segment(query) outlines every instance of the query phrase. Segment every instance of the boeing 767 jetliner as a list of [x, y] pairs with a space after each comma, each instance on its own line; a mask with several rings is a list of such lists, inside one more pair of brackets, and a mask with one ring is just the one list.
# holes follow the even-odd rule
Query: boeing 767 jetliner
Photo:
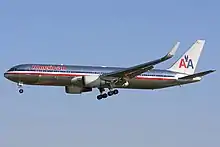
[[[94, 66], [65, 65], [37, 64], [23, 64], [15, 66], [8, 70], [4, 75], [4, 77], [18, 84], [20, 94], [24, 92], [22, 88], [23, 84], [32, 85], [36, 85], [61, 86], [65, 87], [65, 92], [71, 94], [79, 94], [92, 91], [95, 88], [99, 89], [100, 93], [97, 97], [98, 100], [114, 95], [118, 94], [117, 88], [140, 89], [157, 89], [186, 84], [197, 82], [201, 80], [203, 76], [215, 71], [216, 70], [210, 70], [202, 72], [194, 73], [201, 53], [205, 44], [205, 40], [197, 40], [183, 56], [178, 60], [169, 68], [164, 70], [158, 69], [154, 69], [155, 65], [165, 61], [173, 57], [180, 43], [178, 41], [169, 53], [162, 57], [162, 58], [127, 68], [112, 67]], [[108, 92], [105, 90], [108, 89]]]

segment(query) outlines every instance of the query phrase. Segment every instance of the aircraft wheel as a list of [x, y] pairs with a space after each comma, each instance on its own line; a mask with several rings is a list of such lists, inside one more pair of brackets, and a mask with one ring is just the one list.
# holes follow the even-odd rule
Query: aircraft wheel
[[102, 95], [103, 98], [107, 98], [108, 95], [105, 93], [103, 94]]
[[113, 91], [109, 91], [108, 94], [108, 96], [112, 96], [114, 94]]
[[101, 100], [102, 99], [102, 95], [98, 95], [97, 98], [97, 100]]
[[119, 93], [119, 92], [116, 88], [113, 92], [115, 95]]
[[23, 89], [19, 89], [19, 93], [23, 93], [24, 92]]
[[100, 100], [104, 98], [107, 98], [109, 96], [105, 93], [103, 94], [101, 94], [97, 96], [97, 100]]

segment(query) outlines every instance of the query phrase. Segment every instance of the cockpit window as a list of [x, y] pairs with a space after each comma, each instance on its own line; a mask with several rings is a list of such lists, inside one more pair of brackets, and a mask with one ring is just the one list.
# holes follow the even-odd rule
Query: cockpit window
[[16, 71], [16, 68], [14, 67], [10, 69], [8, 70], [10, 71]]

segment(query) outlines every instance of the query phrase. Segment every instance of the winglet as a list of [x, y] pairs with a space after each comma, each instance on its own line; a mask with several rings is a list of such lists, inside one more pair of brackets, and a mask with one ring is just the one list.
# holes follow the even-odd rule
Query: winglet
[[165, 57], [168, 58], [170, 58], [174, 56], [178, 48], [179, 48], [180, 42], [177, 42], [175, 45]]

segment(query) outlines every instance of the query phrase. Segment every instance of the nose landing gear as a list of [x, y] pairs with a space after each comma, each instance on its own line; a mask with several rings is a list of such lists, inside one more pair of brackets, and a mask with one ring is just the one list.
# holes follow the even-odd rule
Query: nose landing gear
[[25, 91], [23, 89], [19, 89], [19, 93], [23, 93]]
[[23, 83], [19, 83], [17, 84], [19, 89], [19, 91], [18, 89], [19, 93], [23, 93], [25, 91], [21, 88], [23, 87]]

